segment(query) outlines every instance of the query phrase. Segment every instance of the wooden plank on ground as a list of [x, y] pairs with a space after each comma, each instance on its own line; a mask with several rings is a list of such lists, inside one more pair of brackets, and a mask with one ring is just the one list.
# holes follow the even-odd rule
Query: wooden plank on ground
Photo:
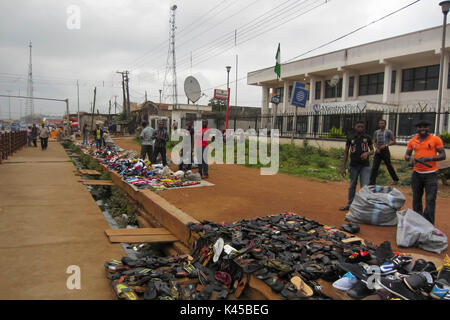
[[132, 228], [130, 229], [123, 228], [119, 229], [106, 229], [105, 232], [108, 236], [131, 236], [140, 235], [138, 236], [145, 235], [171, 235], [171, 234], [167, 229], [161, 228]]
[[174, 242], [179, 240], [175, 236], [171, 235], [132, 235], [130, 236], [110, 236], [109, 239], [111, 243], [123, 243], [121, 242], [128, 243], [169, 243]]
[[80, 183], [81, 181], [84, 185], [88, 185], [105, 186], [114, 186], [114, 185], [113, 181], [109, 180], [79, 180]]
[[96, 170], [84, 169], [80, 169], [79, 172], [80, 174], [85, 175], [89, 175], [98, 176], [102, 175], [102, 173]]

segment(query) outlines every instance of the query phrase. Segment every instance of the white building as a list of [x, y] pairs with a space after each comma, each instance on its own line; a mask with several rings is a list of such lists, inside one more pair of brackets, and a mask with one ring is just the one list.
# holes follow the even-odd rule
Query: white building
[[[352, 120], [342, 114], [349, 112], [356, 113], [360, 108], [364, 110], [369, 127], [373, 127], [379, 117], [385, 118], [390, 128], [396, 131], [397, 135], [408, 135], [415, 131], [414, 122], [422, 117], [436, 123], [440, 55], [442, 36], [442, 27], [435, 27], [391, 38], [373, 42], [284, 64], [281, 67], [281, 79], [277, 79], [273, 66], [248, 73], [247, 84], [261, 86], [262, 114], [267, 115], [267, 120], [262, 127], [272, 127], [270, 117], [277, 113], [276, 126], [286, 128], [296, 127], [298, 133], [328, 132], [333, 127], [347, 128], [352, 126]], [[441, 131], [449, 131], [448, 113], [450, 102], [449, 62], [450, 32], [447, 32], [446, 47], [443, 74], [443, 95], [441, 111]], [[298, 109], [298, 118], [281, 115], [292, 115], [295, 107], [290, 105], [290, 99], [283, 99], [290, 95], [294, 81], [306, 83], [310, 91], [309, 100], [305, 109]], [[282, 102], [276, 107], [270, 102], [272, 94], [279, 94]], [[330, 78], [339, 75], [339, 82], [334, 88], [329, 85]], [[336, 113], [333, 115], [322, 115], [325, 113]]]

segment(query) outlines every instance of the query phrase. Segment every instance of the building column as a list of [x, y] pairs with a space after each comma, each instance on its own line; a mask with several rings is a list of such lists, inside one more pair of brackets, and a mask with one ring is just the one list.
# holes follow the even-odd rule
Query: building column
[[308, 98], [310, 106], [312, 106], [313, 103], [315, 98], [316, 82], [316, 78], [312, 76], [310, 76], [310, 81], [309, 96]]
[[290, 102], [289, 95], [289, 86], [292, 85], [292, 81], [285, 80], [284, 82], [283, 93], [283, 102], [282, 113], [285, 113], [289, 111]]
[[398, 104], [399, 104], [400, 96], [402, 85], [402, 70], [399, 66], [396, 70], [396, 74], [395, 91], [394, 102]]
[[267, 86], [263, 86], [261, 87], [262, 91], [262, 105], [261, 114], [262, 118], [260, 122], [260, 127], [263, 128], [267, 128], [269, 112], [269, 92], [270, 88]]
[[349, 73], [348, 71], [344, 71], [343, 76], [341, 99], [341, 101], [346, 101], [348, 100], [349, 82]]
[[[449, 131], [447, 130], [449, 129], [444, 127], [445, 123], [445, 113], [447, 102], [447, 96], [448, 98], [447, 92], [449, 69], [449, 55], [447, 52], [444, 56], [443, 74], [442, 89], [442, 95], [440, 115], [440, 127], [441, 128], [443, 129], [438, 132]], [[436, 106], [436, 113], [437, 111], [437, 104]], [[440, 128], [435, 128], [438, 130]]]
[[383, 103], [387, 103], [389, 99], [389, 95], [391, 94], [392, 71], [392, 64], [388, 63], [385, 64], [384, 77], [383, 96], [382, 101]]

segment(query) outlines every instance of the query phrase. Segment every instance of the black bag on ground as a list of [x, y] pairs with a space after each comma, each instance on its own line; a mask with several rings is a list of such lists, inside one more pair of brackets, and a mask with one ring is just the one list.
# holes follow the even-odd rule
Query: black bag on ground
[[365, 186], [357, 193], [350, 207], [350, 212], [346, 215], [345, 219], [350, 222], [374, 225], [387, 226], [393, 226], [397, 224], [397, 218], [396, 211], [400, 209], [405, 203], [405, 196], [398, 190], [388, 186]]

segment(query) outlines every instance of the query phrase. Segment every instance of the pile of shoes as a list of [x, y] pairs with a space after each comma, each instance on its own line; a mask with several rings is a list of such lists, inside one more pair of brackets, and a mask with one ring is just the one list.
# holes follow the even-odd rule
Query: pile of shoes
[[107, 148], [98, 149], [93, 146], [86, 148], [79, 144], [82, 151], [91, 156], [108, 169], [119, 173], [126, 182], [139, 188], [162, 189], [191, 186], [202, 183], [196, 179], [189, 179], [189, 177], [171, 172], [169, 168], [159, 164], [153, 164], [149, 161], [145, 161], [137, 158], [137, 153], [134, 151], [119, 152], [113, 149]]
[[[112, 280], [116, 292], [132, 292], [146, 299], [220, 299], [225, 299], [231, 294], [238, 298], [248, 284], [250, 275], [264, 282], [282, 299], [329, 299], [320, 291], [320, 285], [315, 281], [321, 278], [332, 282], [340, 277], [338, 263], [344, 258], [357, 262], [371, 252], [375, 252], [376, 247], [368, 243], [355, 242], [345, 243], [341, 241], [350, 237], [334, 227], [324, 226], [312, 220], [290, 213], [284, 213], [279, 215], [240, 221], [223, 225], [205, 221], [199, 224], [189, 224], [190, 228], [197, 238], [190, 255], [164, 258], [152, 255], [134, 260], [127, 258], [107, 262], [105, 266], [109, 273], [108, 279]], [[118, 294], [119, 298], [127, 299], [126, 294]]]
[[[389, 299], [394, 298], [425, 299], [429, 296], [449, 299], [449, 273], [450, 263], [439, 272], [431, 261], [415, 260], [406, 255], [392, 252], [389, 242], [377, 246], [343, 232], [332, 226], [327, 226], [292, 213], [284, 213], [279, 215], [263, 217], [224, 224], [218, 224], [207, 221], [197, 224], [188, 224], [195, 239], [191, 255], [166, 257], [161, 257], [153, 254], [134, 260], [127, 257], [107, 262], [105, 266], [110, 274], [108, 276], [119, 298], [126, 299], [130, 296], [134, 298], [199, 300], [206, 299], [225, 299], [230, 295], [239, 298], [252, 277], [264, 282], [282, 299], [293, 300], [331, 299], [321, 291], [320, 279], [331, 283], [338, 290], [346, 291], [348, 296], [355, 299]], [[402, 287], [409, 295], [399, 291]], [[124, 292], [132, 294], [127, 296]]]
[[450, 300], [450, 258], [447, 256], [442, 267], [437, 269], [433, 262], [420, 259], [415, 260], [410, 256], [400, 253], [394, 253], [391, 249], [389, 242], [384, 242], [377, 249], [373, 259], [368, 259], [353, 263], [349, 260], [340, 262], [339, 267], [345, 274], [333, 283], [333, 287], [341, 291], [345, 291], [348, 296], [354, 299], [377, 300], [430, 300], [428, 299]]

